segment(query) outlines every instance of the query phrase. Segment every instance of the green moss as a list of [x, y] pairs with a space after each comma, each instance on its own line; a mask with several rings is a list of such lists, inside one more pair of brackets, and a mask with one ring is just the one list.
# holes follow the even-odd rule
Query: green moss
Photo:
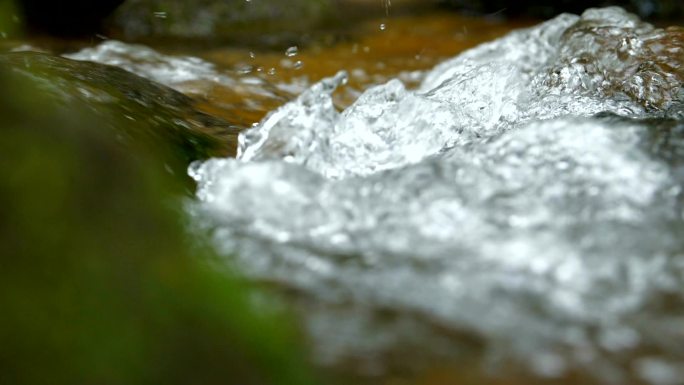
[[[188, 240], [180, 207], [179, 179], [158, 167], [171, 159], [170, 150], [185, 147], [187, 128], [182, 133], [173, 131], [184, 125], [163, 127], [172, 131], [160, 134], [155, 115], [164, 99], [150, 100], [137, 94], [137, 103], [124, 98], [125, 86], [107, 78], [95, 81], [88, 69], [69, 62], [68, 71], [51, 66], [62, 59], [26, 54], [27, 66], [16, 66], [19, 56], [3, 57], [0, 78], [0, 188], [0, 322], [0, 384], [70, 384], [305, 384], [309, 381], [289, 325], [282, 316], [259, 310], [250, 298], [253, 290], [236, 278], [209, 268], [208, 261], [215, 258], [208, 249]], [[118, 101], [92, 105], [92, 95], [84, 99], [72, 93], [82, 87], [85, 94], [104, 89]], [[176, 160], [208, 155], [212, 150], [190, 146], [191, 150]], [[131, 107], [131, 111], [122, 114], [116, 105]], [[175, 113], [162, 114], [166, 123]], [[152, 106], [133, 106], [144, 100]], [[152, 117], [142, 118], [143, 107]]]
[[19, 35], [21, 31], [21, 23], [18, 13], [13, 0], [0, 0], [0, 40]]

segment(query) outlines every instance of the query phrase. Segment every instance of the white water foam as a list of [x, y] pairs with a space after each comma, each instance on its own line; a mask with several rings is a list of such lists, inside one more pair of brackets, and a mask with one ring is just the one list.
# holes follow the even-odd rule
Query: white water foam
[[[668, 385], [681, 368], [671, 363], [684, 361], [682, 325], [684, 316], [684, 225], [682, 221], [682, 138], [673, 134], [666, 142], [670, 156], [654, 148], [663, 135], [682, 129], [682, 42], [617, 8], [588, 10], [582, 17], [567, 14], [471, 50], [434, 68], [417, 91], [408, 91], [398, 79], [366, 91], [348, 110], [337, 112], [330, 96], [345, 80], [344, 72], [313, 86], [296, 100], [271, 113], [261, 123], [241, 136], [239, 159], [217, 159], [194, 165], [189, 172], [198, 181], [198, 201], [193, 207], [198, 223], [212, 229], [218, 249], [249, 276], [294, 289], [320, 305], [350, 309], [338, 317], [323, 317], [312, 311], [308, 322], [321, 359], [332, 364], [355, 357], [378, 358], [411, 340], [411, 331], [385, 323], [369, 326], [358, 310], [408, 315], [424, 325], [439, 325], [439, 330], [470, 336], [484, 344], [484, 358], [524, 362], [536, 376], [560, 376], [572, 369], [606, 381], [644, 380]], [[344, 344], [336, 335], [344, 330]]]

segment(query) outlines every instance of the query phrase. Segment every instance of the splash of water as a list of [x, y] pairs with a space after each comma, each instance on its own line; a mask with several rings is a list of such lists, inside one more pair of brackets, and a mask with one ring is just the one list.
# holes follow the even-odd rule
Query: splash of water
[[[361, 356], [368, 361], [414, 345], [413, 335], [457, 334], [476, 341], [486, 361], [521, 361], [537, 376], [560, 376], [568, 370], [616, 382], [643, 380], [668, 385], [673, 377], [653, 374], [683, 374], [674, 363], [683, 361], [681, 323], [684, 318], [684, 228], [682, 204], [684, 110], [682, 53], [684, 37], [680, 29], [659, 30], [618, 8], [591, 9], [580, 17], [567, 14], [476, 48], [442, 64], [430, 72], [418, 90], [410, 92], [398, 79], [368, 90], [350, 108], [338, 113], [330, 96], [346, 79], [344, 72], [313, 86], [296, 100], [271, 113], [258, 126], [241, 135], [239, 159], [218, 159], [194, 165], [190, 173], [198, 182], [197, 222], [213, 229], [217, 246], [250, 276], [295, 289], [316, 304], [307, 311], [307, 321], [321, 360], [334, 363]], [[459, 338], [446, 348], [443, 342], [421, 344], [421, 351], [467, 351], [468, 341]], [[379, 315], [389, 311], [405, 321], [389, 323]]]

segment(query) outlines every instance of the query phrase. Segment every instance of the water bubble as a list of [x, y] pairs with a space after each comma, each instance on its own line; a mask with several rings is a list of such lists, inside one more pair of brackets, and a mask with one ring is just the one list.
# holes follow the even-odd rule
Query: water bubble
[[296, 46], [292, 46], [287, 49], [285, 53], [287, 57], [293, 57], [297, 55], [298, 53], [298, 47]]
[[382, 31], [386, 30], [386, 25], [387, 24], [383, 23], [381, 24], [380, 25], [380, 30]]
[[242, 64], [244, 65], [240, 65], [236, 68], [236, 72], [240, 75], [245, 75], [250, 73], [254, 71], [254, 67], [252, 65]]
[[293, 67], [298, 70], [299, 69], [303, 68], [304, 64], [301, 60], [299, 60], [295, 62]]

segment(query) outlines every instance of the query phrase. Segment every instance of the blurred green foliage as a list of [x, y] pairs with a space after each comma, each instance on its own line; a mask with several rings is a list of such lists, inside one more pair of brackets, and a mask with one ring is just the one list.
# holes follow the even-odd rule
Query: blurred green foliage
[[0, 0], [0, 39], [4, 39], [9, 37], [13, 37], [17, 35], [21, 32], [21, 24], [19, 14], [13, 0]]
[[[172, 114], [189, 112], [160, 104], [170, 96], [146, 86], [147, 96], [141, 97], [140, 84], [120, 85], [115, 93], [111, 88], [121, 74], [83, 67], [65, 72], [62, 59], [26, 54], [0, 59], [0, 245], [0, 385], [157, 384], [306, 384], [310, 382], [290, 324], [280, 315], [253, 302], [253, 290], [237, 278], [208, 267], [215, 257], [200, 241], [189, 241], [181, 209], [183, 179], [159, 166], [168, 163], [184, 167], [190, 159], [212, 154], [211, 137], [190, 130]], [[148, 109], [149, 119], [138, 118], [134, 104]]]

